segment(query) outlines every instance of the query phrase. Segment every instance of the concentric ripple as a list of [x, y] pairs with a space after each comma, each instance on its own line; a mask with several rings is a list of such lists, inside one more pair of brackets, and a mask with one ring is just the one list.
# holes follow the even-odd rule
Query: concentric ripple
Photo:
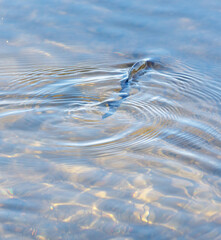
[[[184, 224], [178, 222], [181, 214], [191, 225], [203, 222], [205, 227], [210, 222], [219, 221], [220, 217], [213, 209], [220, 209], [219, 199], [221, 195], [219, 190], [221, 169], [220, 165], [221, 137], [220, 106], [221, 98], [219, 86], [214, 86], [212, 77], [177, 60], [162, 61], [166, 68], [158, 69], [149, 69], [132, 81], [126, 91], [126, 97], [122, 98], [122, 87], [121, 80], [126, 78], [131, 65], [123, 64], [116, 67], [100, 65], [93, 67], [82, 66], [58, 68], [54, 67], [40, 69], [28, 68], [26, 72], [11, 73], [8, 84], [1, 85], [0, 102], [0, 110], [1, 166], [15, 170], [11, 173], [13, 185], [24, 171], [24, 183], [34, 175], [37, 186], [41, 185], [39, 192], [44, 197], [51, 191], [50, 200], [46, 199], [46, 212], [51, 222], [59, 213], [58, 222], [66, 223], [70, 220], [70, 230], [75, 225], [82, 229], [100, 229], [106, 234], [108, 223], [117, 234], [120, 230], [124, 236], [133, 232], [137, 237], [136, 228], [145, 230], [151, 226], [151, 231], [174, 232], [179, 236]], [[0, 192], [7, 200], [2, 202], [2, 208], [5, 212], [17, 205], [18, 213], [22, 214], [23, 208], [29, 211], [36, 211], [35, 207], [30, 210], [28, 206], [29, 197], [12, 198], [13, 192], [10, 188]], [[115, 110], [110, 116], [103, 118], [104, 114], [108, 112], [110, 101], [118, 104]], [[40, 199], [32, 192], [33, 202]], [[8, 178], [9, 171], [5, 171], [4, 179]], [[211, 196], [214, 201], [210, 206]], [[21, 182], [22, 187], [26, 184]], [[43, 224], [48, 221], [47, 217]]]
[[[161, 70], [149, 70], [130, 85], [130, 96], [122, 100], [114, 114], [106, 119], [102, 119], [102, 115], [109, 110], [106, 101], [120, 101], [120, 80], [127, 75], [128, 68], [120, 69], [83, 67], [55, 69], [51, 68], [19, 74], [1, 94], [1, 104], [9, 109], [1, 114], [1, 118], [7, 119], [7, 115], [14, 115], [17, 120], [6, 124], [12, 129], [21, 129], [21, 125], [26, 129], [36, 129], [37, 133], [36, 139], [46, 145], [48, 141], [57, 147], [95, 147], [97, 154], [112, 149], [114, 153], [119, 152], [126, 148], [144, 145], [159, 138], [164, 140], [165, 132], [169, 129], [180, 126], [185, 129], [183, 118], [195, 122], [201, 121], [201, 125], [208, 125], [208, 118], [204, 112], [208, 109], [216, 116], [221, 98], [219, 92], [215, 89], [207, 76], [197, 72], [180, 62], [175, 60], [169, 64], [163, 61], [165, 68]], [[197, 141], [193, 134], [185, 130], [182, 134], [186, 139]], [[214, 129], [213, 136], [219, 133], [216, 129], [208, 126], [204, 129]], [[176, 138], [179, 143], [180, 139], [178, 134]], [[195, 126], [191, 126], [194, 132]]]

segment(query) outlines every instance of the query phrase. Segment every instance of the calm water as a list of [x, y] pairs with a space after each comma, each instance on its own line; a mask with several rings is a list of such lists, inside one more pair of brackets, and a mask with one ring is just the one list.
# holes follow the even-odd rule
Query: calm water
[[[94, 239], [103, 240], [184, 239], [221, 239], [221, 76], [220, 65], [221, 61], [221, 4], [220, 0], [167, 1], [163, 0], [122, 0], [104, 1], [90, 0], [76, 1], [66, 0], [12, 1], [0, 0], [0, 176], [0, 239], [21, 240], [31, 239], [42, 240], [81, 240]], [[130, 67], [136, 62], [147, 58], [160, 60], [161, 67], [148, 70], [130, 82], [128, 88], [122, 88], [121, 80], [126, 78]], [[110, 102], [118, 103], [112, 114], [104, 119], [109, 110]], [[128, 95], [122, 99], [122, 93]]]

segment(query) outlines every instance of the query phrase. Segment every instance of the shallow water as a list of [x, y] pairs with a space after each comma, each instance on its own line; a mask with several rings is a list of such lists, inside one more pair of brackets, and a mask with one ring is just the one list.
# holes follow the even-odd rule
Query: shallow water
[[[9, 1], [1, 0], [0, 19], [0, 55], [0, 223], [0, 239], [54, 239], [128, 239], [221, 239], [221, 105], [220, 58], [221, 54], [220, 37], [220, 19], [221, 5], [220, 1], [143, 1], [68, 1]], [[150, 69], [130, 82], [129, 88], [123, 91], [129, 95], [122, 99], [122, 79], [127, 78], [129, 70], [134, 63], [146, 58], [160, 60], [162, 68]], [[113, 113], [104, 118], [109, 109], [108, 102], [119, 103]]]

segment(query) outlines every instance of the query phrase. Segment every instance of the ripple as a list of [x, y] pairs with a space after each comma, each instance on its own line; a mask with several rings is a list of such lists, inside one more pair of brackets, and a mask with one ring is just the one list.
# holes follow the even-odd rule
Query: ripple
[[[42, 189], [40, 194], [50, 191], [50, 209], [48, 215], [60, 213], [62, 220], [76, 222], [80, 219], [96, 229], [103, 222], [102, 229], [106, 229], [105, 217], [114, 231], [131, 232], [130, 225], [143, 226], [150, 225], [158, 229], [172, 229], [174, 222], [168, 224], [168, 217], [179, 223], [179, 215], [185, 213], [184, 218], [193, 223], [199, 208], [201, 213], [197, 221], [213, 221], [213, 216], [208, 218], [209, 214], [219, 207], [218, 203], [208, 204], [210, 200], [220, 195], [220, 191], [211, 187], [216, 179], [215, 185], [219, 186], [221, 138], [220, 105], [220, 89], [213, 86], [213, 78], [176, 60], [165, 64], [165, 68], [158, 70], [153, 69], [138, 77], [130, 86], [127, 97], [121, 101], [121, 80], [127, 76], [129, 65], [124, 65], [117, 67], [98, 66], [92, 67], [83, 66], [60, 68], [53, 67], [31, 70], [11, 76], [8, 86], [2, 86], [1, 97], [0, 122], [2, 150], [0, 155], [2, 168], [6, 169], [4, 179], [8, 179], [8, 168], [12, 169], [13, 183], [22, 178], [22, 186], [35, 176]], [[3, 203], [4, 207], [20, 212], [28, 199], [23, 202], [14, 202], [8, 205]], [[108, 101], [118, 102], [116, 110], [111, 116], [103, 119], [103, 115], [108, 112]], [[6, 189], [3, 194], [14, 194]], [[15, 185], [14, 189], [17, 195], [19, 191]], [[39, 192], [32, 196], [35, 200]], [[30, 207], [30, 212], [38, 210]], [[19, 199], [23, 200], [20, 196], [12, 199]], [[30, 193], [30, 189], [23, 191]], [[96, 226], [92, 218], [96, 219]]]
[[[173, 139], [170, 144], [191, 149], [191, 146], [203, 145], [206, 141], [200, 140], [202, 136], [195, 137], [194, 132], [208, 132], [205, 138], [217, 139], [219, 123], [214, 119], [216, 126], [209, 126], [209, 120], [205, 110], [209, 109], [218, 120], [221, 97], [219, 91], [211, 85], [211, 79], [206, 75], [199, 72], [177, 60], [171, 61], [169, 63], [165, 62], [165, 68], [158, 70], [152, 69], [138, 78], [130, 88], [129, 96], [122, 101], [112, 116], [102, 120], [103, 114], [108, 110], [106, 102], [111, 101], [117, 101], [121, 99], [120, 94], [121, 87], [120, 80], [126, 76], [128, 71], [128, 65], [123, 65], [123, 68], [116, 68], [100, 66], [94, 67], [77, 66], [56, 69], [51, 67], [45, 69], [29, 71], [14, 75], [8, 87], [1, 94], [1, 106], [6, 109], [0, 114], [1, 119], [14, 115], [19, 119], [10, 124], [10, 129], [35, 129], [38, 133], [38, 137], [45, 146], [49, 140], [52, 145], [58, 147], [88, 148], [93, 149], [92, 154], [101, 155], [111, 151], [112, 156], [126, 149], [148, 146], [152, 142]], [[175, 129], [183, 129], [182, 132], [177, 133]]]

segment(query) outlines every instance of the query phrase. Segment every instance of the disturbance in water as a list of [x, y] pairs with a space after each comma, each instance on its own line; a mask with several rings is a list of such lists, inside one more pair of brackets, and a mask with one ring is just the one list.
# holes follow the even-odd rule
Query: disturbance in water
[[122, 98], [119, 100], [105, 102], [105, 106], [106, 104], [109, 108], [108, 112], [107, 112], [101, 117], [104, 119], [112, 115], [117, 109], [121, 104], [123, 100], [129, 96], [130, 94], [130, 88], [133, 83], [133, 82], [137, 81], [137, 79], [146, 73], [150, 70], [159, 70], [163, 68], [163, 66], [161, 62], [159, 60], [149, 58], [151, 59], [146, 59], [136, 62], [130, 69], [126, 78], [122, 80], [121, 81], [121, 89], [118, 96]]

